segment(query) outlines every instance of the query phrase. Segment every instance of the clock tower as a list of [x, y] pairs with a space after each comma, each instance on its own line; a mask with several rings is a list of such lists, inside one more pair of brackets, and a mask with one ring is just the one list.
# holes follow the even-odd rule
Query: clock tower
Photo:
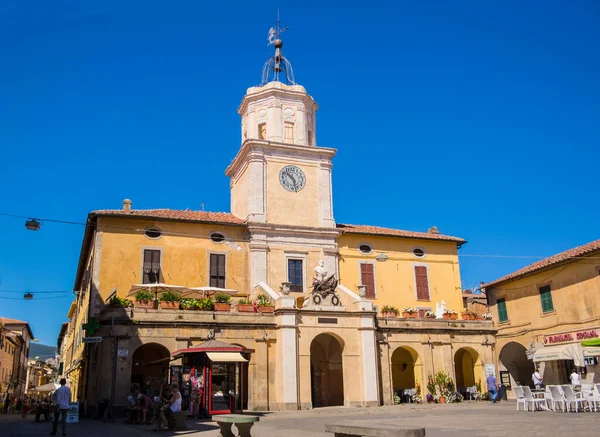
[[248, 89], [238, 109], [241, 119], [242, 146], [225, 173], [231, 179], [231, 213], [247, 221], [250, 235], [252, 285], [262, 282], [278, 285], [288, 280], [285, 260], [276, 259], [275, 252], [302, 254], [305, 280], [304, 291], [308, 291], [306, 284], [312, 276], [312, 270], [322, 258], [331, 274], [337, 272], [337, 231], [333, 215], [331, 174], [332, 166], [331, 161], [337, 151], [331, 148], [317, 146], [316, 119], [317, 104], [301, 85], [296, 84], [291, 65], [282, 54], [283, 44], [278, 34], [270, 41], [275, 46], [275, 54], [264, 66], [261, 84]]

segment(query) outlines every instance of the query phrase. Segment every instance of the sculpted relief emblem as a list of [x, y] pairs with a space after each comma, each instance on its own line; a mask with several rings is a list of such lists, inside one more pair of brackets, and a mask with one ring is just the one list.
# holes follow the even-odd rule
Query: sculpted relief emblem
[[318, 306], [322, 304], [336, 306], [340, 306], [340, 302], [339, 298], [335, 292], [335, 290], [339, 282], [335, 277], [335, 274], [328, 276], [328, 271], [324, 265], [324, 261], [320, 260], [317, 267], [314, 270], [315, 275], [313, 279], [313, 288], [310, 299], [305, 300], [303, 307], [307, 306], [311, 303]]

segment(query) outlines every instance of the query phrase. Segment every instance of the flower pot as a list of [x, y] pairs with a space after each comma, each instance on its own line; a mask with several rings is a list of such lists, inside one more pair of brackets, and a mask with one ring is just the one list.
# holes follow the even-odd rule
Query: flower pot
[[163, 309], [179, 309], [179, 302], [160, 302], [160, 308]]
[[458, 319], [458, 315], [456, 314], [451, 314], [450, 316], [450, 320], [456, 320]]
[[467, 314], [463, 313], [461, 314], [462, 320], [473, 320], [474, 318], [471, 314]]
[[391, 312], [382, 312], [382, 317], [385, 318], [394, 318], [398, 316], [395, 313]]
[[253, 304], [236, 304], [237, 312], [251, 312], [251, 313], [255, 312]]
[[258, 306], [258, 312], [263, 313], [273, 313], [275, 308], [274, 306]]
[[439, 403], [446, 403], [446, 398], [444, 396], [440, 396], [439, 399]]
[[418, 313], [416, 313], [402, 312], [402, 317], [405, 318], [418, 318]]
[[216, 311], [229, 312], [231, 309], [231, 304], [227, 303], [215, 303], [214, 306], [214, 311]]
[[135, 301], [134, 306], [137, 309], [154, 309], [154, 302], [153, 300], [149, 300], [147, 301]]

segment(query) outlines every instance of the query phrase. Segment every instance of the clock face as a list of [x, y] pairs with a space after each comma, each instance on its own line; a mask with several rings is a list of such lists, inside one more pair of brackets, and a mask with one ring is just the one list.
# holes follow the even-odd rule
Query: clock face
[[286, 190], [291, 191], [297, 192], [303, 189], [305, 185], [306, 181], [306, 177], [301, 169], [297, 167], [292, 165], [288, 165], [283, 168], [280, 172], [280, 183]]

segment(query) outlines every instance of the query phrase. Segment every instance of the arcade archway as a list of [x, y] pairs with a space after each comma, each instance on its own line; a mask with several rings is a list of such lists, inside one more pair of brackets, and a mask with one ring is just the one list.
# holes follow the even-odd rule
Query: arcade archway
[[392, 384], [393, 388], [396, 393], [403, 389], [411, 389], [416, 387], [416, 383], [421, 380], [421, 371], [419, 357], [415, 350], [405, 345], [394, 350], [391, 358], [392, 372]]
[[132, 359], [131, 383], [136, 384], [141, 388], [145, 388], [148, 384], [153, 392], [159, 392], [161, 383], [168, 383], [168, 376], [170, 356], [169, 350], [165, 347], [156, 343], [149, 343], [141, 346], [134, 352]]
[[330, 334], [321, 334], [313, 339], [310, 349], [311, 373], [311, 385], [312, 403], [313, 407], [344, 405], [343, 372], [342, 357], [343, 345], [337, 338]]
[[512, 384], [517, 385], [532, 385], [532, 375], [534, 372], [534, 364], [532, 360], [527, 359], [526, 348], [518, 342], [508, 342], [501, 350], [499, 356], [500, 365], [509, 372]]
[[457, 350], [454, 357], [456, 385], [456, 387], [461, 390], [465, 388], [474, 386], [482, 380], [483, 372], [481, 359], [478, 353], [473, 348], [465, 347]]

